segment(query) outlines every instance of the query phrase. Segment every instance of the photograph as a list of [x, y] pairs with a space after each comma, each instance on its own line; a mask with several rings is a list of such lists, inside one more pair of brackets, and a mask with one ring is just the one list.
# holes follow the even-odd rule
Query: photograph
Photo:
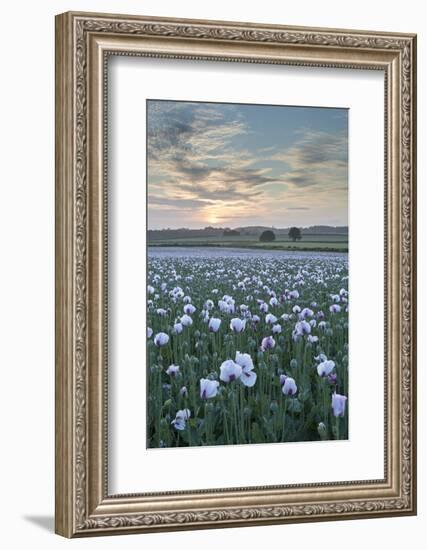
[[158, 448], [349, 440], [349, 274], [348, 108], [160, 100], [146, 99], [147, 241], [146, 365], [147, 373], [147, 448]]

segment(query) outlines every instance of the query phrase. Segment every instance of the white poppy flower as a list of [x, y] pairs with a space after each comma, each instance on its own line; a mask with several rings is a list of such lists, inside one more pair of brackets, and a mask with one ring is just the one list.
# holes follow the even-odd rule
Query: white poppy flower
[[184, 306], [183, 310], [185, 314], [189, 315], [193, 314], [196, 310], [196, 308], [190, 303], [189, 303]]
[[269, 302], [270, 306], [274, 307], [278, 305], [278, 301], [276, 297], [272, 297]]
[[179, 334], [181, 334], [183, 330], [183, 326], [182, 323], [178, 322], [177, 321], [174, 325], [174, 333], [178, 335]]
[[341, 310], [341, 306], [337, 304], [332, 304], [329, 309], [331, 313], [339, 313]]
[[147, 290], [148, 294], [154, 294], [155, 290], [154, 287], [153, 287], [149, 285], [148, 284]]
[[306, 335], [311, 333], [311, 328], [310, 324], [305, 321], [300, 321], [296, 323], [295, 327], [295, 331], [297, 335]]
[[303, 309], [300, 314], [300, 315], [302, 319], [306, 319], [313, 316], [314, 314], [314, 313], [311, 309], [307, 308], [303, 308]]
[[277, 324], [275, 324], [274, 326], [273, 324], [272, 330], [273, 334], [278, 334], [282, 332], [282, 328], [281, 325]]
[[150, 338], [151, 338], [152, 334], [153, 334], [153, 330], [149, 327], [147, 327], [147, 337]]
[[215, 397], [217, 394], [218, 389], [219, 385], [219, 382], [215, 380], [203, 379], [203, 377], [200, 381], [200, 397], [204, 400]]
[[175, 419], [171, 422], [175, 429], [182, 431], [185, 429], [186, 425], [186, 421], [190, 418], [191, 414], [190, 410], [188, 409], [182, 409], [184, 410], [179, 410], [177, 411]]
[[254, 367], [252, 359], [250, 355], [246, 353], [242, 353], [238, 351], [236, 353], [235, 362], [242, 367], [243, 370], [252, 370]]
[[270, 313], [271, 314], [267, 314], [265, 318], [265, 322], [268, 324], [273, 324], [277, 322], [277, 317]]
[[228, 383], [240, 377], [242, 373], [242, 367], [230, 359], [223, 362], [220, 367], [220, 380]]
[[345, 412], [345, 404], [346, 406], [347, 397], [336, 393], [335, 392], [332, 396], [331, 406], [332, 404], [333, 413], [335, 417], [342, 416], [340, 417], [344, 416]]
[[164, 317], [167, 315], [167, 311], [166, 310], [162, 308], [158, 308], [156, 311], [156, 312], [159, 316]]
[[209, 322], [209, 331], [211, 332], [215, 332], [215, 333], [219, 330], [221, 323], [221, 319], [212, 317]]
[[293, 313], [295, 313], [296, 314], [301, 312], [301, 308], [297, 305], [295, 305], [292, 309]]
[[188, 327], [192, 325], [193, 324], [193, 320], [192, 319], [189, 315], [185, 314], [181, 317], [181, 319], [180, 320], [183, 326]]
[[262, 302], [259, 307], [260, 311], [263, 313], [267, 313], [269, 308], [268, 304], [264, 302]]
[[159, 332], [154, 338], [154, 342], [157, 347], [161, 347], [165, 345], [169, 342], [169, 337], [166, 333], [162, 332]]
[[243, 384], [248, 387], [252, 387], [256, 384], [257, 374], [253, 371], [254, 367], [252, 359], [250, 355], [246, 353], [241, 353], [237, 350], [236, 355], [235, 362], [242, 367], [242, 373], [240, 379]]
[[290, 377], [286, 377], [286, 378], [282, 386], [282, 393], [285, 395], [295, 395], [297, 392], [297, 386], [294, 379]]
[[327, 376], [331, 373], [335, 366], [335, 365], [334, 361], [330, 360], [326, 360], [318, 364], [317, 369], [319, 376], [323, 377]]
[[238, 333], [242, 333], [245, 328], [245, 324], [247, 323], [243, 320], [239, 318], [232, 318], [230, 322], [230, 327], [233, 332]]
[[171, 364], [166, 371], [167, 374], [172, 377], [176, 377], [178, 376], [180, 371], [180, 367], [177, 365]]

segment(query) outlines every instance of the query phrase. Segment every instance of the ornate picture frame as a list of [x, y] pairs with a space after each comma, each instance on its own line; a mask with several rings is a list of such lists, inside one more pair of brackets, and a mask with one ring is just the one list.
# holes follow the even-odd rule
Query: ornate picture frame
[[[186, 20], [70, 12], [56, 16], [56, 511], [56, 533], [68, 537], [210, 528], [407, 515], [416, 514], [416, 65], [416, 36], [411, 34], [304, 28], [229, 22]], [[110, 495], [108, 491], [107, 399], [106, 276], [106, 166], [107, 60], [110, 55], [252, 63], [261, 63], [384, 71], [385, 82], [384, 115], [386, 139], [384, 145], [385, 181], [385, 380], [385, 479], [374, 480], [138, 494]]]

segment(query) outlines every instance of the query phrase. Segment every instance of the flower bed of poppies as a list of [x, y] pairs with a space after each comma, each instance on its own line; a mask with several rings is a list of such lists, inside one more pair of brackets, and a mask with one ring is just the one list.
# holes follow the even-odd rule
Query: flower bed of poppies
[[205, 257], [149, 257], [147, 300], [147, 445], [152, 448], [165, 447], [348, 439], [348, 259], [346, 254], [291, 257], [210, 257], [207, 252]]

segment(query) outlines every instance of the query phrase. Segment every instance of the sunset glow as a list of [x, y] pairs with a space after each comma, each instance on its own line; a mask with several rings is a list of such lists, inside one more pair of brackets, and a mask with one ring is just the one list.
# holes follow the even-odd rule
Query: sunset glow
[[150, 229], [215, 226], [230, 227], [265, 225], [277, 227], [319, 225], [348, 225], [348, 110], [340, 109], [181, 102], [149, 100], [147, 106], [148, 198], [148, 221]]

